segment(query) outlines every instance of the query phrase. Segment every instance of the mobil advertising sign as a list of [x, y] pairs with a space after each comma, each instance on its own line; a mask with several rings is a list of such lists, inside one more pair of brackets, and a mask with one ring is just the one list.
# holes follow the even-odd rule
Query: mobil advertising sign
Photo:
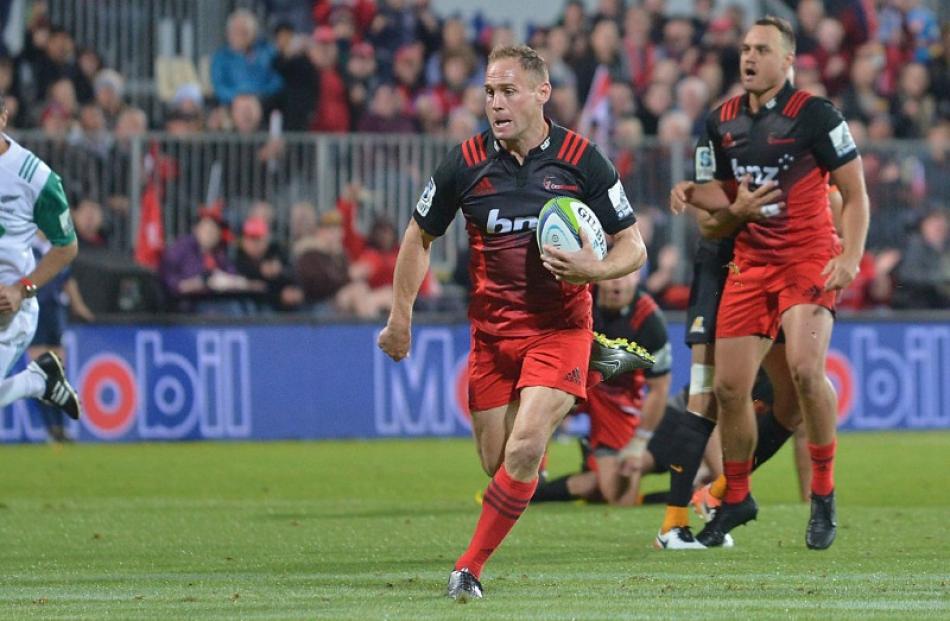
[[[397, 365], [375, 347], [378, 325], [251, 325], [247, 326], [79, 326], [65, 335], [66, 369], [83, 402], [84, 416], [79, 422], [68, 421], [67, 433], [81, 441], [243, 440], [449, 436], [470, 435], [470, 417], [467, 406], [467, 362], [470, 335], [467, 325], [418, 326], [414, 331], [412, 355]], [[946, 323], [838, 322], [826, 368], [839, 396], [839, 426], [845, 430], [921, 429], [950, 428], [950, 326]], [[0, 442], [42, 442], [47, 438], [43, 415], [30, 400], [15, 403], [0, 411]], [[689, 353], [682, 344], [684, 327], [673, 321], [669, 327], [674, 349], [674, 389], [689, 381]]]

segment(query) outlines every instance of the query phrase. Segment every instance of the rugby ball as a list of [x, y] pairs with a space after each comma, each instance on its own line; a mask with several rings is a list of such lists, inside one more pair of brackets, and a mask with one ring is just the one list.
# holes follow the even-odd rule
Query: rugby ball
[[544, 205], [539, 215], [537, 231], [537, 242], [543, 255], [545, 245], [551, 246], [566, 252], [580, 251], [582, 243], [579, 231], [584, 230], [598, 259], [602, 260], [607, 254], [606, 236], [600, 223], [593, 211], [584, 203], [576, 199], [568, 197], [554, 197]]

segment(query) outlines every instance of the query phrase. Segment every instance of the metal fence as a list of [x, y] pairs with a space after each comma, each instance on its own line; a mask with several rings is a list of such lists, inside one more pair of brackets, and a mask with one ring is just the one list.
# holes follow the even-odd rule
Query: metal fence
[[[332, 209], [341, 193], [353, 182], [363, 185], [361, 222], [364, 226], [374, 213], [386, 214], [401, 228], [407, 222], [421, 190], [433, 170], [452, 145], [447, 139], [415, 135], [339, 135], [301, 134], [285, 135], [273, 157], [264, 157], [269, 135], [206, 134], [184, 137], [158, 133], [144, 135], [124, 143], [101, 143], [78, 136], [54, 138], [38, 132], [23, 132], [15, 136], [59, 172], [74, 203], [86, 197], [102, 204], [108, 219], [109, 243], [115, 251], [130, 252], [134, 244], [143, 189], [150, 180], [161, 185], [165, 233], [170, 240], [188, 231], [199, 206], [221, 199], [230, 222], [237, 227], [256, 202], [265, 201], [273, 207], [276, 234], [288, 238], [292, 205], [305, 201], [321, 211]], [[908, 231], [922, 211], [950, 203], [950, 158], [946, 145], [898, 141], [864, 146], [862, 150], [872, 208], [870, 247], [903, 247]], [[613, 154], [630, 199], [640, 213], [649, 215], [654, 245], [673, 243], [688, 257], [695, 233], [687, 219], [669, 217], [665, 208], [670, 186], [688, 175], [692, 169], [689, 146], [650, 143], [634, 150]], [[433, 264], [439, 270], [450, 270], [459, 251], [466, 247], [465, 228], [457, 221], [441, 243], [434, 245]]]
[[158, 118], [161, 106], [155, 91], [155, 60], [162, 57], [179, 57], [187, 59], [199, 68], [224, 41], [225, 31], [224, 27], [228, 14], [237, 8], [247, 8], [262, 16], [265, 12], [261, 0], [48, 0], [50, 21], [70, 32], [79, 46], [92, 46], [101, 56], [105, 66], [115, 69], [126, 78], [127, 101], [148, 111], [151, 118]]

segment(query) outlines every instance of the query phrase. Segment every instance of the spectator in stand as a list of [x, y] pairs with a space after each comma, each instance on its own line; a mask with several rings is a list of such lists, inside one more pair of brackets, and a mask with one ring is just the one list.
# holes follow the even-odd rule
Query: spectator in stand
[[283, 117], [283, 128], [287, 131], [304, 131], [309, 128], [311, 116], [314, 112], [316, 99], [316, 90], [313, 81], [314, 69], [305, 52], [306, 40], [303, 35], [296, 33], [292, 24], [286, 22], [278, 24], [274, 32], [274, 42], [277, 53], [274, 59], [274, 69], [282, 78], [283, 86], [276, 99], [276, 104]]
[[57, 27], [49, 28], [49, 36], [44, 48], [34, 63], [34, 77], [38, 94], [47, 94], [55, 82], [65, 79], [71, 82], [77, 97], [81, 97], [81, 102], [90, 101], [92, 94], [91, 85], [78, 69], [73, 60], [74, 44], [72, 38], [64, 29]]
[[929, 197], [940, 198], [946, 202], [950, 199], [950, 120], [946, 120], [929, 129], [927, 133], [927, 151], [923, 154], [922, 163], [924, 178], [924, 186], [922, 194]]
[[442, 81], [434, 86], [430, 91], [436, 100], [443, 118], [447, 117], [454, 109], [462, 105], [465, 90], [472, 80], [475, 67], [475, 59], [471, 52], [452, 52], [442, 56]]
[[[375, 215], [371, 221], [368, 235], [364, 237], [359, 231], [356, 224], [360, 199], [364, 191], [360, 184], [351, 184], [344, 191], [337, 203], [337, 212], [341, 215], [343, 228], [343, 243], [350, 264], [349, 275], [354, 282], [364, 282], [368, 287], [367, 312], [374, 316], [382, 312], [388, 312], [392, 298], [392, 288], [396, 261], [399, 249], [399, 234], [393, 222], [385, 215]], [[434, 297], [437, 287], [437, 283], [429, 272], [424, 281], [419, 293], [421, 299]]]
[[933, 96], [929, 94], [929, 74], [926, 66], [916, 62], [905, 65], [900, 72], [899, 90], [897, 96], [893, 101], [892, 115], [895, 120], [894, 132], [896, 137], [917, 139], [925, 136], [936, 120], [936, 102]]
[[105, 116], [100, 108], [93, 104], [84, 104], [79, 111], [78, 123], [74, 126], [70, 141], [73, 145], [86, 151], [101, 160], [105, 160], [111, 152], [114, 136], [106, 126]]
[[247, 299], [242, 299], [232, 294], [250, 292], [247, 279], [239, 275], [229, 257], [227, 247], [222, 236], [223, 219], [216, 209], [200, 209], [191, 233], [181, 237], [165, 250], [159, 270], [160, 276], [176, 310], [183, 312], [193, 311], [232, 314], [242, 314], [247, 307]]
[[795, 86], [814, 95], [821, 96], [826, 96], [827, 91], [821, 79], [821, 72], [819, 64], [815, 57], [810, 55], [802, 55], [797, 58], [795, 64]]
[[226, 28], [227, 44], [214, 53], [211, 65], [211, 80], [215, 96], [221, 104], [230, 105], [234, 98], [241, 94], [252, 94], [263, 100], [268, 100], [279, 92], [282, 86], [282, 80], [272, 65], [277, 52], [270, 43], [263, 39], [258, 39], [258, 21], [252, 12], [240, 8], [228, 17]]
[[[86, 102], [91, 101], [94, 97], [95, 84], [94, 84], [97, 74], [104, 68], [102, 59], [94, 48], [84, 47], [76, 55], [76, 66], [83, 86], [77, 87], [77, 92], [81, 101]], [[83, 93], [79, 91], [87, 85], [91, 88], [88, 93]]]
[[63, 135], [70, 129], [78, 113], [78, 106], [74, 87], [72, 81], [67, 78], [62, 78], [52, 83], [49, 88], [47, 99], [40, 116], [41, 125], [46, 133], [52, 135]]
[[720, 16], [711, 22], [702, 40], [704, 53], [700, 68], [700, 72], [705, 67], [712, 65], [720, 69], [720, 78], [718, 83], [707, 83], [710, 88], [710, 97], [715, 100], [721, 94], [724, 87], [738, 81], [740, 67], [739, 48], [740, 29], [726, 16]]
[[709, 102], [709, 92], [705, 82], [699, 78], [690, 76], [680, 81], [676, 87], [676, 109], [684, 113], [689, 119], [691, 123], [690, 136], [698, 136], [702, 133]]
[[238, 134], [245, 135], [253, 134], [261, 130], [262, 117], [263, 113], [261, 102], [255, 95], [249, 94], [242, 94], [237, 96], [231, 101], [230, 112], [234, 127]]
[[424, 86], [422, 76], [423, 66], [423, 47], [419, 44], [410, 44], [399, 49], [396, 54], [393, 70], [396, 88], [400, 92], [404, 106], [402, 113], [411, 116], [415, 116], [414, 104], [417, 96], [423, 92]]
[[693, 23], [687, 18], [678, 16], [668, 19], [663, 28], [663, 38], [662, 43], [658, 50], [658, 57], [675, 61], [681, 75], [692, 75], [699, 61], [699, 49], [693, 45], [695, 33]]
[[653, 136], [657, 134], [660, 117], [668, 110], [672, 107], [673, 101], [671, 89], [668, 85], [661, 83], [653, 83], [647, 90], [642, 100], [642, 105], [638, 107], [638, 111], [637, 115], [641, 122], [646, 135]]
[[576, 88], [577, 77], [570, 65], [565, 61], [570, 49], [570, 40], [565, 30], [560, 27], [553, 27], [546, 33], [545, 42], [542, 54], [546, 61], [549, 69], [549, 75], [551, 83]]
[[813, 52], [821, 73], [821, 79], [830, 97], [836, 97], [847, 85], [849, 75], [850, 55], [849, 51], [843, 47], [845, 32], [840, 22], [833, 18], [825, 17], [819, 23], [817, 33], [818, 45]]
[[940, 206], [924, 216], [920, 221], [919, 230], [910, 240], [897, 271], [897, 287], [895, 293], [895, 304], [905, 308], [947, 309], [950, 305], [950, 242], [948, 242], [948, 228], [950, 228], [950, 213], [945, 206]]
[[399, 92], [389, 84], [381, 84], [373, 94], [368, 111], [360, 120], [356, 129], [361, 132], [384, 133], [410, 133], [416, 131], [416, 126], [412, 119], [402, 114], [403, 106]]
[[106, 249], [108, 242], [105, 232], [103, 210], [101, 205], [92, 199], [84, 198], [73, 208], [71, 215], [76, 233], [80, 252], [85, 253], [93, 251]]
[[119, 115], [115, 128], [113, 150], [110, 161], [112, 169], [110, 177], [109, 194], [106, 203], [112, 213], [126, 215], [130, 206], [130, 199], [129, 195], [132, 169], [132, 141], [136, 138], [143, 136], [147, 130], [147, 117], [144, 111], [138, 108], [126, 107]]
[[280, 246], [271, 238], [269, 222], [262, 215], [252, 215], [246, 219], [242, 227], [242, 234], [235, 264], [238, 273], [246, 278], [250, 289], [266, 293], [263, 302], [268, 310], [293, 310], [299, 308], [304, 299], [303, 290], [294, 283], [288, 261]]
[[628, 79], [632, 84], [637, 94], [643, 94], [651, 81], [653, 66], [656, 60], [656, 47], [650, 38], [651, 23], [647, 11], [641, 6], [635, 4], [626, 9], [624, 16], [624, 37], [621, 45], [628, 60], [630, 72]]
[[477, 118], [468, 110], [463, 107], [455, 109], [449, 116], [447, 130], [447, 136], [452, 143], [460, 144], [475, 134], [482, 131]]
[[344, 78], [346, 85], [351, 124], [356, 127], [369, 108], [370, 98], [378, 85], [377, 68], [373, 47], [368, 43], [363, 42], [353, 45], [347, 62]]
[[918, 0], [887, 0], [879, 15], [880, 23], [878, 34], [881, 41], [901, 49], [901, 54], [904, 55], [903, 61], [928, 62], [932, 57], [932, 50], [940, 38], [940, 25], [933, 11]]
[[104, 117], [104, 121], [109, 130], [114, 130], [119, 116], [125, 107], [123, 99], [124, 93], [124, 80], [118, 72], [110, 69], [102, 69], [96, 74], [93, 82], [95, 103], [102, 110]]
[[950, 120], [950, 21], [943, 24], [941, 43], [939, 47], [941, 51], [930, 64], [931, 76], [931, 91], [937, 100], [938, 114], [944, 119]]
[[820, 22], [825, 16], [825, 10], [823, 0], [799, 0], [796, 11], [797, 17], [796, 46], [796, 54], [814, 54], [819, 46], [818, 39], [818, 30]]
[[310, 130], [318, 132], [345, 133], [350, 130], [350, 120], [347, 93], [344, 81], [338, 69], [338, 50], [336, 38], [331, 27], [321, 26], [314, 31], [312, 43], [308, 50], [308, 57], [313, 67], [313, 73], [317, 91], [316, 107], [311, 117]]
[[464, 22], [458, 17], [445, 20], [441, 36], [441, 44], [438, 50], [429, 56], [425, 67], [425, 80], [427, 84], [433, 87], [441, 83], [444, 75], [443, 68], [443, 59], [449, 54], [475, 55], [466, 37], [466, 28]]
[[623, 81], [629, 79], [630, 71], [621, 47], [619, 27], [616, 22], [608, 19], [601, 19], [595, 23], [590, 36], [591, 53], [575, 60], [572, 67], [577, 79], [576, 85], [578, 101], [587, 102], [595, 75], [600, 66], [605, 68], [611, 81]]
[[202, 120], [205, 112], [204, 97], [199, 84], [195, 82], [186, 82], [179, 85], [170, 103], [170, 110], [187, 118]]
[[444, 134], [445, 130], [445, 119], [447, 115], [444, 113], [440, 102], [434, 93], [428, 92], [424, 92], [417, 97], [415, 104], [416, 119], [420, 133], [427, 136], [440, 136]]
[[368, 41], [373, 45], [377, 55], [377, 59], [384, 79], [391, 77], [393, 65], [395, 64], [397, 51], [407, 45], [411, 45], [417, 41], [416, 24], [416, 19], [408, 5], [408, 0], [382, 0], [378, 5], [378, 9], [369, 27], [367, 34]]
[[[545, 110], [547, 115], [553, 120], [560, 125], [569, 128], [576, 127], [577, 120], [580, 113], [580, 106], [577, 97], [577, 90], [575, 86], [570, 84], [553, 84], [551, 97]], [[482, 96], [479, 100], [483, 100]]]
[[316, 208], [310, 203], [305, 201], [301, 201], [291, 205], [289, 227], [289, 245], [291, 257], [296, 258], [302, 251], [303, 246], [298, 245], [302, 243], [306, 246], [307, 240], [316, 232], [318, 220]]
[[886, 99], [879, 95], [875, 88], [875, 84], [880, 71], [883, 67], [885, 60], [875, 45], [868, 44], [859, 50], [851, 66], [849, 83], [842, 95], [842, 114], [848, 119], [859, 119], [866, 124], [873, 115], [888, 110], [888, 103]]
[[350, 264], [345, 251], [343, 240], [342, 217], [337, 210], [322, 213], [313, 233], [301, 239], [295, 244], [294, 267], [298, 282], [303, 289], [306, 301], [317, 315], [333, 315], [338, 314], [356, 316], [362, 318], [378, 318], [380, 313], [379, 301], [372, 297], [366, 282], [353, 282], [350, 273]]

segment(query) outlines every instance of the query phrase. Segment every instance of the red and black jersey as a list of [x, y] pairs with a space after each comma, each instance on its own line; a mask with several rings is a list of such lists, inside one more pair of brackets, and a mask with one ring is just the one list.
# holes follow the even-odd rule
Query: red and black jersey
[[551, 330], [591, 327], [591, 299], [588, 285], [578, 286], [558, 281], [543, 267], [535, 237], [539, 212], [546, 202], [557, 195], [578, 198], [594, 211], [607, 234], [614, 234], [636, 222], [615, 168], [601, 151], [585, 137], [550, 122], [549, 136], [520, 163], [486, 132], [473, 137], [451, 150], [431, 177], [416, 206], [414, 218], [422, 229], [433, 236], [442, 236], [460, 208], [465, 218], [470, 244], [470, 272], [472, 287], [469, 318], [476, 329], [495, 335], [526, 336]]
[[615, 377], [610, 382], [600, 384], [590, 390], [606, 391], [617, 404], [625, 404], [637, 412], [642, 408], [643, 390], [646, 379], [665, 375], [671, 373], [672, 363], [672, 349], [668, 336], [664, 315], [655, 300], [646, 292], [638, 290], [630, 304], [618, 311], [609, 311], [599, 307], [594, 308], [594, 329], [611, 338], [624, 338], [637, 343], [648, 350], [657, 360], [651, 369], [635, 371]]
[[786, 206], [775, 216], [759, 222], [749, 222], [736, 234], [735, 255], [754, 263], [783, 263], [811, 256], [828, 256], [839, 251], [840, 243], [835, 232], [828, 203], [828, 173], [858, 157], [858, 151], [843, 117], [829, 101], [794, 88], [787, 82], [780, 92], [755, 114], [749, 109], [747, 95], [734, 97], [709, 114], [695, 153], [696, 181], [701, 182], [716, 180], [738, 182], [748, 174], [752, 190], [773, 179], [778, 182]]

